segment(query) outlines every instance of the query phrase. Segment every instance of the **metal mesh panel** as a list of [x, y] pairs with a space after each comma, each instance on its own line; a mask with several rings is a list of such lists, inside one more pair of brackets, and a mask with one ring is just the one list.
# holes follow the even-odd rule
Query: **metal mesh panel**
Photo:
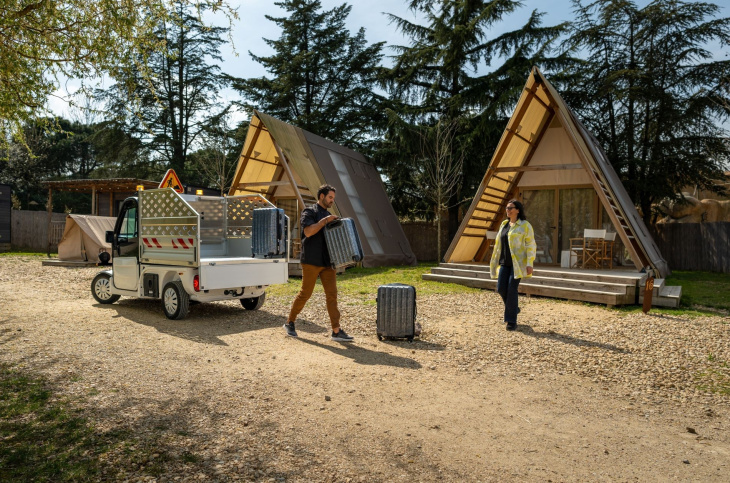
[[177, 193], [170, 189], [142, 191], [140, 195], [143, 199], [141, 206], [141, 236], [170, 236], [195, 237], [197, 233], [197, 214]]
[[260, 195], [248, 195], [244, 196], [227, 197], [227, 238], [239, 237], [244, 238], [250, 238], [252, 233], [253, 215], [253, 210], [259, 208], [275, 207]]
[[225, 237], [225, 231], [226, 217], [225, 200], [221, 198], [214, 199], [201, 199], [189, 203], [200, 215], [200, 234], [202, 238], [208, 238]]

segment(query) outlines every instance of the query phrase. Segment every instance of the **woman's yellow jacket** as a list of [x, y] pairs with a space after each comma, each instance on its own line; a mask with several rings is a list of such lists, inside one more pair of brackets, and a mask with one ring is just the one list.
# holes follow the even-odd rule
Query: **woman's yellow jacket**
[[494, 248], [490, 262], [490, 274], [492, 278], [498, 278], [499, 263], [499, 259], [501, 251], [502, 233], [502, 229], [509, 229], [508, 240], [512, 258], [514, 270], [514, 278], [529, 278], [526, 268], [533, 265], [536, 255], [536, 244], [534, 235], [534, 231], [530, 223], [525, 220], [517, 220], [516, 224], [510, 228], [508, 224], [509, 220], [507, 219], [502, 222], [496, 238]]

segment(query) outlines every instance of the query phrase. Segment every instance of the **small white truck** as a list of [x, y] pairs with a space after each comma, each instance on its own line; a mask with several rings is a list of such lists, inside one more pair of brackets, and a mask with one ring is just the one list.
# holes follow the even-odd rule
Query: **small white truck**
[[112, 304], [122, 296], [161, 299], [164, 313], [169, 319], [182, 319], [188, 314], [190, 301], [204, 302], [238, 299], [245, 309], [256, 310], [264, 304], [266, 287], [270, 285], [286, 283], [288, 279], [289, 239], [288, 228], [286, 232], [285, 254], [263, 258], [254, 257], [252, 253], [253, 209], [272, 208], [272, 204], [260, 195], [221, 197], [180, 194], [170, 188], [138, 191], [138, 196], [127, 198], [121, 207], [114, 230], [106, 233], [107, 242], [112, 243], [112, 270], [101, 271], [93, 280], [91, 286], [93, 297], [101, 304]]

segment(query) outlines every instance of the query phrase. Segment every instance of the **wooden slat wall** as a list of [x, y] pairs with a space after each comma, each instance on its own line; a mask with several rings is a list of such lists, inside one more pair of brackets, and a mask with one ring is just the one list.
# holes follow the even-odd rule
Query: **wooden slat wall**
[[[48, 213], [43, 211], [12, 210], [11, 219], [11, 244], [14, 249], [29, 249], [40, 252], [46, 252], [48, 243]], [[63, 213], [53, 213], [52, 218], [52, 222], [64, 223], [67, 215]]]
[[714, 223], [681, 223], [659, 224], [649, 228], [662, 255], [672, 270], [695, 270], [726, 273], [730, 273], [730, 222], [718, 222]]

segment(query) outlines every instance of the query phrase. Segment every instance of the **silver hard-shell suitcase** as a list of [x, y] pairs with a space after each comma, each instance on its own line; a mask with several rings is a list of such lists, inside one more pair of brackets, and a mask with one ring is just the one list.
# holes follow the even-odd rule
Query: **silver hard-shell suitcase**
[[393, 283], [379, 286], [377, 293], [377, 317], [376, 322], [378, 339], [389, 338], [404, 338], [412, 341], [414, 337], [420, 335], [420, 327], [416, 321], [416, 290], [413, 286], [397, 283]]
[[363, 259], [363, 252], [360, 240], [354, 221], [350, 218], [342, 218], [325, 225], [325, 239], [332, 267], [336, 269], [355, 265]]
[[259, 208], [253, 210], [252, 233], [252, 247], [253, 257], [264, 258], [274, 258], [286, 256], [287, 251], [288, 225], [288, 218], [285, 214], [283, 209], [277, 208]]

